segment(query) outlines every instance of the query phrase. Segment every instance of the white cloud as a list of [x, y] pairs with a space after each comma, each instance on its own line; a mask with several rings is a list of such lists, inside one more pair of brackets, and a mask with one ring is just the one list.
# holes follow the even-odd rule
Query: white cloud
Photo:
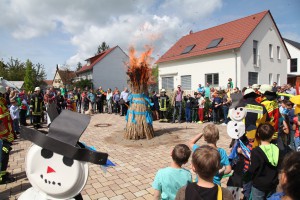
[[31, 0], [13, 0], [9, 1], [0, 1], [0, 28], [4, 28], [10, 31], [13, 37], [20, 40], [27, 39], [33, 39], [37, 37], [50, 35], [50, 33], [60, 32], [67, 33], [70, 37], [70, 42], [76, 49], [76, 53], [71, 58], [66, 57], [66, 64], [73, 66], [94, 54], [98, 45], [104, 41], [112, 47], [118, 45], [126, 52], [130, 45], [134, 45], [139, 51], [143, 50], [143, 45], [149, 44], [154, 47], [154, 56], [159, 56], [169, 48], [178, 39], [188, 32], [193, 25], [193, 22], [202, 20], [215, 11], [221, 8], [222, 4], [222, 0], [187, 0], [183, 1], [179, 0], [167, 0], [163, 1], [157, 0], [128, 0], [126, 1], [114, 0], [107, 1], [103, 0], [91, 0], [87, 1], [77, 0], [53, 0], [49, 1]]

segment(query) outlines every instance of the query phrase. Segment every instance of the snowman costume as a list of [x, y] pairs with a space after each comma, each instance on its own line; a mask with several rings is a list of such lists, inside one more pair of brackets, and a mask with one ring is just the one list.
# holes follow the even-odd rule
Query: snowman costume
[[46, 135], [38, 131], [24, 127], [21, 130], [21, 137], [34, 143], [28, 151], [25, 162], [26, 172], [27, 177], [32, 186], [19, 197], [19, 200], [57, 200], [74, 199], [74, 197], [80, 195], [81, 190], [83, 189], [87, 181], [88, 175], [88, 161], [95, 164], [106, 165], [108, 154], [89, 150], [84, 147], [78, 140], [90, 122], [90, 117], [72, 111], [64, 110], [60, 115], [55, 118], [50, 126], [48, 135]]

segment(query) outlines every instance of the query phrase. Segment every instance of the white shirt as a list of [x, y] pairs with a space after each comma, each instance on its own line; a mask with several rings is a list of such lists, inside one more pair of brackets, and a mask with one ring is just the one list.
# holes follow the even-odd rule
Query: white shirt
[[200, 108], [204, 108], [204, 97], [201, 96], [198, 100], [199, 109]]
[[128, 101], [129, 92], [122, 91], [121, 94], [120, 98], [122, 98], [125, 102], [129, 102]]
[[18, 106], [16, 105], [11, 105], [10, 110], [10, 114], [12, 119], [14, 120], [15, 119], [19, 119], [20, 118], [19, 115], [19, 111], [20, 111]]

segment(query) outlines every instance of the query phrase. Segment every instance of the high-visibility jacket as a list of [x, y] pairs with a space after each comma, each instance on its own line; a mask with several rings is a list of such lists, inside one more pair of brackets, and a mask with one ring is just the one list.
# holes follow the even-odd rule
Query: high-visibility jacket
[[9, 110], [8, 109], [6, 105], [6, 101], [4, 98], [0, 97], [0, 120], [2, 121], [2, 125], [0, 125], [0, 139], [5, 139], [11, 142], [14, 140], [14, 137], [12, 125], [12, 121]]
[[254, 98], [249, 98], [246, 100], [246, 104], [245, 108], [247, 109], [247, 114], [245, 118], [246, 136], [247, 137], [249, 141], [251, 141], [253, 148], [259, 145], [256, 137], [256, 130], [259, 125], [266, 122], [269, 122], [270, 120], [269, 116], [266, 109], [264, 105], [257, 103]]
[[41, 94], [34, 93], [31, 98], [30, 103], [30, 108], [32, 111], [32, 115], [36, 115], [40, 116], [43, 110], [43, 107], [44, 103], [43, 98]]
[[264, 105], [267, 111], [270, 118], [270, 122], [273, 126], [275, 130], [275, 134], [273, 135], [273, 139], [277, 139], [278, 130], [279, 124], [279, 118], [280, 116], [278, 104], [276, 100], [269, 100], [265, 97], [264, 97], [261, 103], [262, 104]]
[[169, 98], [166, 94], [165, 96], [161, 96], [159, 97], [159, 101], [160, 111], [167, 111], [167, 107], [169, 103]]

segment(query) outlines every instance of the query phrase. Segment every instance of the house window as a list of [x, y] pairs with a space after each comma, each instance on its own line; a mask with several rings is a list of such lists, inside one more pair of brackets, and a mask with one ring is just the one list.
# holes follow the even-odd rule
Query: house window
[[162, 89], [169, 90], [169, 91], [173, 91], [174, 89], [174, 77], [162, 77]]
[[269, 75], [269, 84], [272, 85], [273, 83], [273, 77], [271, 72]]
[[277, 59], [281, 59], [280, 54], [280, 46], [277, 46]]
[[208, 83], [209, 83], [213, 86], [219, 86], [219, 75], [218, 73], [214, 73], [212, 74], [205, 74], [205, 82]]
[[248, 72], [248, 85], [251, 85], [259, 83], [258, 82], [258, 72]]
[[290, 72], [297, 72], [297, 58], [293, 58], [295, 59], [291, 59], [290, 62]]
[[277, 74], [277, 85], [281, 86], [280, 85], [280, 74]]
[[183, 90], [191, 90], [191, 75], [184, 75], [186, 76], [181, 76], [181, 86]]
[[253, 41], [253, 64], [256, 65], [257, 65], [258, 50], [257, 47], [258, 49], [258, 41], [254, 40]]
[[190, 52], [196, 45], [194, 44], [189, 46], [188, 46], [183, 50], [181, 54], [186, 54]]
[[273, 45], [271, 44], [269, 44], [269, 56], [272, 60], [273, 58]]
[[217, 47], [219, 43], [223, 40], [223, 38], [220, 38], [212, 40], [208, 46], [207, 45], [207, 49]]

